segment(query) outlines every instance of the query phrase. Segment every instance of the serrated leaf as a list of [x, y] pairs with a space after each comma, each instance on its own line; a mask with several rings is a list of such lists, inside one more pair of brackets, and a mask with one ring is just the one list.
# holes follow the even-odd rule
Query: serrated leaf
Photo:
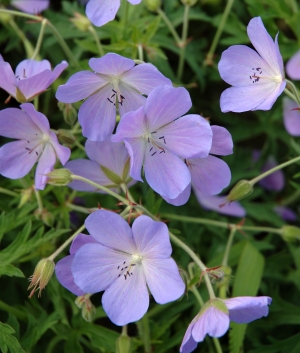
[[3, 353], [11, 352], [12, 353], [25, 353], [17, 339], [13, 335], [15, 332], [10, 326], [1, 322], [0, 323], [0, 348]]

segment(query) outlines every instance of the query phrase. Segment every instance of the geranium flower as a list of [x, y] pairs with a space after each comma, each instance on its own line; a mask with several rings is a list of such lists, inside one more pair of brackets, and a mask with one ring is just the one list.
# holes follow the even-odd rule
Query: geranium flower
[[284, 125], [288, 133], [293, 136], [300, 136], [300, 108], [298, 104], [290, 98], [284, 97], [283, 100], [283, 117]]
[[[126, 184], [128, 188], [137, 182], [131, 179], [129, 172], [130, 163], [128, 151], [123, 144], [115, 144], [109, 139], [101, 142], [98, 142], [87, 140], [85, 146], [86, 152], [90, 160], [84, 159], [79, 159], [70, 161], [64, 166], [74, 174], [84, 177], [106, 187], [110, 188], [119, 189], [121, 184]], [[92, 186], [83, 182], [74, 180], [68, 186], [76, 190], [83, 191], [98, 191]]]
[[211, 301], [204, 305], [200, 312], [192, 321], [187, 330], [180, 348], [180, 353], [191, 353], [197, 346], [198, 342], [202, 342], [207, 334], [212, 337], [220, 337], [224, 335], [229, 328], [230, 321], [238, 323], [247, 323], [268, 315], [269, 310], [268, 307], [272, 301], [271, 297], [264, 296], [259, 297], [238, 297], [224, 300], [218, 299]]
[[300, 80], [300, 50], [290, 58], [286, 65], [286, 71], [289, 77], [294, 80]]
[[38, 14], [47, 9], [48, 9], [50, 2], [50, 0], [11, 0], [11, 5], [20, 10], [27, 13], [34, 14]]
[[115, 127], [117, 110], [122, 117], [127, 112], [136, 110], [146, 103], [146, 98], [142, 95], [147, 95], [156, 87], [160, 85], [171, 85], [171, 81], [165, 77], [151, 64], [141, 64], [135, 66], [135, 62], [132, 60], [113, 53], [109, 53], [98, 59], [94, 58], [90, 59], [89, 66], [96, 72], [84, 71], [79, 72], [70, 77], [65, 85], [59, 86], [56, 95], [57, 99], [65, 103], [71, 103], [86, 99], [84, 103], [80, 107], [78, 116], [82, 129], [83, 135], [89, 139], [95, 141], [103, 141], [111, 135]]
[[[90, 234], [88, 243], [83, 245], [79, 241], [80, 249], [71, 250], [74, 256], [61, 265], [61, 261], [57, 264], [60, 282], [73, 292], [79, 295], [78, 289], [85, 293], [93, 293], [105, 291], [102, 297], [103, 308], [113, 323], [122, 326], [140, 319], [147, 311], [149, 304], [149, 290], [158, 304], [164, 304], [177, 299], [184, 293], [185, 287], [175, 262], [170, 256], [172, 251], [167, 226], [161, 222], [156, 222], [147, 216], [141, 215], [133, 222], [132, 229], [124, 219], [115, 213], [104, 210], [99, 210], [88, 216], [85, 222], [86, 227]], [[92, 237], [94, 242], [90, 243]], [[73, 286], [74, 282], [78, 288]]]
[[205, 158], [194, 158], [186, 159], [185, 162], [191, 174], [191, 182], [183, 192], [176, 198], [172, 199], [162, 196], [167, 202], [173, 205], [178, 206], [185, 204], [189, 199], [191, 191], [191, 186], [203, 195], [214, 195], [220, 193], [223, 189], [229, 185], [231, 178], [231, 173], [227, 163], [213, 155], [228, 155], [233, 153], [233, 143], [232, 138], [227, 129], [219, 126], [211, 126], [213, 134], [212, 143], [209, 155]]
[[0, 87], [6, 91], [19, 102], [23, 103], [31, 101], [35, 97], [45, 91], [58, 77], [69, 64], [65, 61], [64, 61], [56, 66], [52, 72], [51, 70], [51, 66], [48, 60], [37, 61], [30, 59], [26, 59], [19, 63], [14, 74], [10, 64], [4, 61], [0, 54]]
[[25, 103], [20, 106], [22, 110], [15, 108], [8, 108], [0, 111], [0, 135], [5, 137], [17, 139], [19, 141], [9, 142], [0, 148], [0, 174], [11, 179], [16, 179], [24, 177], [32, 168], [35, 163], [38, 162], [35, 175], [35, 185], [36, 189], [44, 189], [47, 179], [46, 174], [53, 170], [57, 156], [63, 165], [66, 163], [70, 156], [70, 149], [59, 144], [56, 135], [50, 131], [49, 122], [45, 115], [35, 110], [34, 106], [30, 103]]
[[233, 86], [227, 89], [222, 93], [220, 103], [222, 112], [242, 112], [252, 110], [270, 110], [277, 98], [283, 91], [286, 85], [282, 58], [279, 49], [276, 34], [275, 43], [267, 32], [260, 17], [255, 17], [248, 23], [247, 32], [250, 40], [257, 52], [246, 46], [242, 45], [234, 45], [222, 53], [221, 59], [218, 65], [220, 75], [224, 81]]
[[142, 182], [141, 173], [142, 166], [144, 167], [145, 177], [150, 186], [158, 193], [163, 196], [172, 199], [176, 198], [191, 183], [191, 176], [188, 168], [182, 159], [207, 157], [211, 148], [212, 138], [212, 131], [208, 122], [199, 115], [189, 115], [181, 117], [192, 106], [190, 96], [185, 88], [174, 88], [170, 86], [160, 86], [153, 90], [147, 98], [146, 105], [133, 112], [127, 113], [120, 122], [117, 128], [116, 134], [112, 136], [112, 142], [120, 142], [124, 141], [129, 153], [131, 160], [130, 176]]
[[[86, 10], [86, 14], [89, 19], [94, 25], [99, 27], [114, 19], [118, 10], [120, 6], [120, 0], [89, 0], [87, 4]], [[139, 4], [143, 0], [126, 0], [133, 5]]]

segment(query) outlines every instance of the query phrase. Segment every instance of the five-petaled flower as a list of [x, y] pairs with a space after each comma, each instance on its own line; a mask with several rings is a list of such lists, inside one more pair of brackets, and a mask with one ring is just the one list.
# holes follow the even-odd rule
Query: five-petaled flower
[[248, 35], [257, 52], [247, 46], [241, 45], [235, 45], [224, 51], [218, 66], [219, 71], [222, 79], [233, 86], [225, 90], [221, 95], [220, 104], [222, 112], [242, 112], [252, 110], [270, 110], [277, 98], [283, 91], [286, 85], [282, 57], [279, 51], [277, 40], [278, 33], [276, 36], [275, 43], [266, 30], [260, 17], [254, 17], [249, 23], [247, 30]]
[[[89, 19], [94, 25], [99, 27], [114, 19], [118, 10], [120, 6], [120, 0], [89, 0], [87, 4], [86, 10], [86, 14]], [[143, 0], [126, 0], [133, 5], [139, 4]]]
[[[129, 170], [130, 164], [128, 151], [123, 144], [112, 143], [110, 139], [98, 142], [95, 141], [87, 140], [85, 146], [86, 152], [90, 160], [84, 159], [78, 159], [67, 162], [65, 168], [69, 169], [72, 173], [86, 178], [108, 188], [112, 188], [116, 191], [118, 191], [122, 184], [127, 185], [128, 188], [137, 182], [131, 178], [129, 174]], [[97, 191], [95, 187], [81, 181], [73, 180], [68, 186], [76, 190], [85, 191]]]
[[52, 72], [51, 70], [51, 66], [48, 60], [36, 61], [37, 60], [28, 59], [24, 60], [18, 64], [15, 74], [13, 72], [10, 64], [4, 61], [0, 54], [0, 87], [6, 91], [19, 102], [22, 103], [28, 102], [34, 99], [38, 95], [45, 91], [58, 77], [68, 65], [68, 62], [64, 61], [56, 66]]
[[141, 215], [132, 223], [132, 230], [124, 219], [115, 213], [104, 210], [99, 210], [88, 216], [85, 222], [86, 227], [90, 234], [83, 240], [80, 234], [80, 239], [71, 250], [71, 255], [59, 261], [56, 266], [56, 273], [61, 284], [77, 295], [105, 291], [102, 297], [103, 308], [112, 322], [118, 325], [124, 325], [139, 320], [147, 311], [149, 304], [149, 289], [157, 303], [164, 304], [177, 299], [183, 295], [185, 287], [175, 262], [170, 256], [172, 251], [167, 227], [164, 223], [154, 221], [147, 216]]
[[63, 165], [66, 163], [70, 156], [70, 149], [59, 144], [56, 135], [50, 131], [49, 122], [45, 115], [35, 110], [34, 106], [30, 103], [25, 103], [20, 106], [22, 110], [15, 108], [8, 108], [0, 111], [0, 135], [10, 138], [18, 139], [18, 141], [9, 142], [0, 148], [0, 174], [8, 178], [15, 179], [21, 178], [27, 175], [37, 161], [38, 163], [35, 175], [35, 185], [36, 189], [44, 189], [47, 179], [46, 174], [52, 170], [56, 162], [57, 156]]
[[112, 136], [112, 142], [120, 142], [124, 141], [131, 159], [131, 167], [130, 174], [132, 178], [142, 181], [141, 174], [142, 165], [144, 167], [145, 177], [150, 186], [159, 194], [170, 199], [176, 198], [191, 183], [191, 176], [188, 168], [182, 159], [207, 157], [212, 145], [212, 131], [208, 122], [199, 115], [191, 115], [181, 116], [191, 108], [191, 100], [186, 88], [174, 88], [170, 86], [160, 86], [153, 90], [147, 98], [146, 105], [133, 112], [127, 113], [119, 123], [116, 134]]
[[80, 108], [78, 116], [82, 129], [83, 135], [89, 139], [95, 141], [102, 141], [111, 136], [115, 126], [117, 109], [121, 117], [127, 112], [136, 110], [146, 103], [146, 98], [143, 96], [149, 94], [154, 88], [160, 85], [171, 85], [171, 81], [160, 73], [152, 64], [140, 64], [135, 66], [135, 62], [132, 60], [113, 53], [109, 53], [100, 58], [93, 58], [89, 60], [89, 65], [94, 72], [86, 71], [79, 72], [70, 77], [66, 84], [59, 86], [56, 95], [57, 99], [65, 103], [71, 103], [86, 99]]
[[224, 335], [229, 328], [230, 321], [238, 323], [247, 323], [268, 315], [269, 310], [267, 306], [271, 304], [272, 299], [266, 296], [256, 297], [248, 297], [237, 297], [225, 300], [217, 299], [211, 301], [205, 304], [197, 316], [191, 322], [186, 332], [180, 349], [180, 353], [191, 353], [197, 346], [198, 342], [202, 342], [207, 334], [212, 337], [220, 337]]

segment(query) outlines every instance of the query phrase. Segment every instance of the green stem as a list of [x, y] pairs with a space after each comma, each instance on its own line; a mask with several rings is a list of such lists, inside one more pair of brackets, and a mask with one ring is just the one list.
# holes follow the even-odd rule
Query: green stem
[[38, 208], [41, 215], [43, 211], [43, 205], [41, 197], [38, 190], [37, 191], [35, 187], [34, 186], [34, 190], [36, 198], [38, 204]]
[[215, 345], [216, 351], [218, 353], [223, 353], [222, 348], [218, 339], [214, 337], [213, 336], [213, 341]]
[[286, 88], [285, 87], [284, 91], [287, 96], [288, 96], [297, 103], [298, 103], [296, 98], [292, 92], [291, 92]]
[[279, 203], [281, 204], [279, 205], [286, 206], [290, 204], [297, 200], [300, 196], [300, 190], [296, 190], [294, 193], [284, 199]]
[[150, 353], [151, 351], [150, 331], [149, 320], [147, 314], [148, 313], [146, 313], [141, 320], [141, 334], [144, 346], [144, 352], [146, 353]]
[[36, 96], [34, 99], [34, 106], [37, 111], [38, 111], [39, 107], [39, 96]]
[[0, 187], [0, 193], [6, 194], [14, 197], [18, 197], [19, 195], [18, 193], [8, 190], [4, 188]]
[[104, 56], [104, 54], [105, 54], [99, 37], [98, 34], [95, 29], [93, 25], [90, 25], [88, 28], [88, 29], [92, 34], [94, 38], [96, 44], [100, 57]]
[[127, 325], [124, 325], [122, 328], [121, 336], [122, 335], [123, 336], [127, 336], [127, 331], [128, 331], [127, 329]]
[[22, 17], [33, 20], [40, 22], [44, 19], [43, 18], [42, 16], [38, 16], [32, 15], [22, 12], [12, 10], [0, 9], [0, 13], [4, 13], [9, 14], [15, 16]]
[[266, 227], [247, 226], [237, 225], [225, 222], [211, 220], [207, 219], [190, 217], [186, 216], [182, 216], [170, 214], [161, 214], [161, 217], [181, 221], [192, 223], [210, 225], [226, 229], [234, 227], [238, 230], [245, 230], [257, 232], [269, 232], [281, 235], [282, 232], [281, 229], [276, 228]]
[[[295, 100], [297, 104], [299, 104], [300, 107], [300, 98], [299, 93], [297, 89], [293, 83], [293, 82], [287, 79], [286, 80], [287, 84], [287, 88], [290, 88], [291, 92], [292, 90], [292, 95], [289, 95], [286, 91], [285, 89], [285, 93], [287, 93], [291, 98]], [[289, 92], [288, 89], [287, 91]]]
[[178, 68], [177, 73], [177, 77], [179, 81], [180, 81], [182, 77], [185, 59], [185, 52], [187, 39], [189, 20], [189, 13], [190, 7], [189, 5], [185, 5], [183, 21], [183, 27], [182, 34], [180, 51]]
[[17, 25], [13, 19], [12, 17], [9, 21], [10, 26], [11, 26], [23, 43], [26, 52], [26, 56], [29, 58], [32, 57], [34, 50], [32, 45], [28, 40], [25, 35], [22, 31]]
[[191, 290], [195, 296], [201, 308], [204, 304], [204, 302], [199, 292], [195, 286], [193, 286], [192, 285]]
[[82, 225], [76, 232], [61, 245], [53, 254], [48, 257], [48, 260], [52, 261], [68, 246], [76, 236], [80, 233], [85, 229], [85, 225]]
[[80, 212], [86, 214], [90, 214], [92, 212], [97, 210], [97, 208], [86, 208], [81, 206], [75, 205], [69, 202], [66, 202], [65, 204], [69, 209]]
[[271, 169], [251, 180], [249, 182], [253, 185], [262, 179], [275, 172], [276, 171], [286, 167], [286, 166], [290, 166], [289, 165], [297, 162], [300, 161], [300, 156], [297, 157], [292, 159], [291, 160], [281, 164]]
[[224, 11], [220, 22], [216, 33], [212, 43], [205, 60], [205, 64], [208, 65], [213, 65], [213, 61], [212, 61], [214, 54], [215, 50], [217, 46], [222, 33], [227, 20], [229, 14], [233, 4], [234, 0], [228, 0]]
[[27, 315], [22, 311], [16, 308], [11, 306], [0, 300], [0, 310], [7, 312], [13, 315], [18, 319], [22, 320], [23, 321], [27, 321]]
[[144, 58], [142, 45], [140, 44], [137, 45], [138, 51], [139, 61], [142, 62], [144, 62]]
[[175, 40], [178, 45], [181, 45], [181, 40], [176, 31], [173, 25], [164, 12], [160, 7], [157, 11], [161, 18], [162, 18], [169, 29]]
[[128, 14], [129, 6], [128, 1], [123, 1], [124, 7], [122, 17], [121, 19], [123, 31], [122, 30], [123, 34], [123, 38], [125, 38], [125, 33], [127, 25], [128, 19]]
[[47, 24], [47, 19], [43, 19], [41, 23], [41, 26], [39, 35], [35, 49], [35, 50], [31, 58], [31, 59], [35, 59], [38, 56], [41, 46], [44, 35], [45, 28]]
[[236, 230], [236, 227], [232, 227], [230, 231], [230, 233], [227, 242], [225, 251], [223, 257], [222, 264], [223, 266], [227, 266], [228, 264], [228, 260], [229, 254], [233, 241]]

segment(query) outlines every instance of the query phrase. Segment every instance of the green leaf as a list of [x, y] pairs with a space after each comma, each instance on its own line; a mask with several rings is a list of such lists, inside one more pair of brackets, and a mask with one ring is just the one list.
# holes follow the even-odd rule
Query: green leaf
[[[264, 264], [264, 258], [256, 248], [248, 241], [245, 245], [241, 254], [233, 286], [233, 297], [242, 296], [255, 296], [259, 288], [263, 272]], [[247, 324], [242, 324], [230, 323], [232, 329], [229, 334], [230, 342], [230, 353], [240, 353], [243, 349], [243, 342], [247, 326]]]
[[6, 352], [17, 353], [25, 353], [17, 339], [12, 335], [16, 332], [12, 329], [12, 327], [8, 325], [1, 322], [0, 323], [0, 349], [2, 353], [8, 353]]
[[2, 275], [6, 275], [12, 277], [12, 276], [19, 277], [25, 277], [21, 270], [10, 264], [1, 264], [0, 262], [0, 276]]

